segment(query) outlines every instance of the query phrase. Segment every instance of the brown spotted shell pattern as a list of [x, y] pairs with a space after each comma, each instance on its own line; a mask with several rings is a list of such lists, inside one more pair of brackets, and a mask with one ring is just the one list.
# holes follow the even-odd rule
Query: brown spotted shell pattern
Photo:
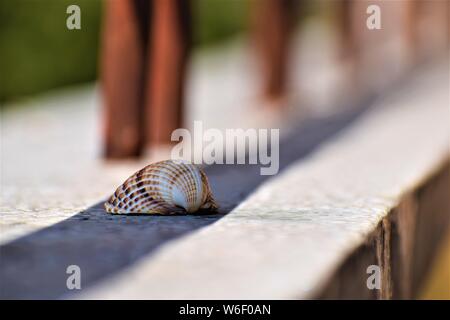
[[105, 208], [108, 213], [115, 214], [160, 214], [164, 215], [177, 214], [188, 214], [203, 209], [216, 211], [218, 207], [213, 198], [206, 174], [197, 166], [181, 160], [166, 160], [149, 165], [134, 174], [125, 181], [114, 193], [105, 204]]

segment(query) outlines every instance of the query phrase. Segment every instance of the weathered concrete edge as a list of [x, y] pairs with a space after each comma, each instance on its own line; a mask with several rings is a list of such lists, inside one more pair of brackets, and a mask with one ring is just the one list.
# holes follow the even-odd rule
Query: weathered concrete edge
[[[448, 127], [443, 117], [448, 112], [446, 104], [443, 109], [428, 108], [430, 93], [430, 83], [418, 83], [409, 87], [402, 99], [388, 102], [395, 105], [394, 109], [376, 111], [344, 136], [339, 138], [317, 155], [294, 166], [280, 177], [262, 186], [245, 202], [224, 219], [186, 238], [177, 240], [163, 247], [154, 258], [143, 262], [118, 280], [99, 287], [91, 297], [114, 298], [269, 298], [312, 297], [311, 293], [300, 293], [301, 289], [316, 289], [329, 275], [338, 262], [360, 247], [394, 208], [401, 207], [403, 197], [412, 189], [422, 190], [420, 186], [444, 159], [448, 159]], [[436, 201], [420, 201], [422, 212]], [[444, 88], [442, 99], [435, 101], [448, 103], [448, 89]], [[419, 124], [424, 125], [425, 135], [416, 132]], [[305, 257], [314, 260], [313, 267], [303, 262]], [[341, 173], [343, 164], [349, 161], [346, 172]], [[434, 228], [420, 227], [422, 234]], [[418, 275], [421, 268], [419, 264], [413, 268]], [[283, 193], [287, 198], [272, 197]], [[336, 151], [342, 159], [335, 161]], [[296, 192], [288, 194], [294, 184]], [[280, 252], [288, 244], [289, 251]], [[258, 242], [261, 235], [266, 242]], [[263, 254], [254, 251], [263, 248]], [[359, 284], [366, 285], [366, 279]], [[222, 244], [231, 240], [229, 245]], [[324, 248], [329, 254], [322, 253]], [[222, 271], [221, 277], [216, 271]], [[327, 240], [325, 246], [321, 242]]]
[[[397, 205], [390, 210], [387, 215], [380, 220], [375, 230], [369, 234], [364, 242], [357, 246], [345, 257], [341, 261], [335, 269], [312, 294], [309, 298], [322, 299], [414, 299], [419, 294], [418, 290], [421, 286], [436, 250], [443, 236], [450, 231], [450, 200], [447, 195], [450, 188], [450, 161], [448, 157], [434, 170], [427, 175], [415, 186], [402, 195]], [[381, 289], [369, 290], [366, 284], [368, 278], [373, 271], [369, 273], [366, 268], [371, 265], [380, 266], [381, 276]], [[429, 205], [442, 206], [442, 210], [429, 210]]]

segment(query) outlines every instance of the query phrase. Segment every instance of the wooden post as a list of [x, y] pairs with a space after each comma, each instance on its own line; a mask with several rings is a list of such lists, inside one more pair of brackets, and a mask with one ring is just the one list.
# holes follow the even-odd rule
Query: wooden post
[[413, 63], [417, 61], [418, 55], [418, 34], [419, 14], [419, 3], [413, 0], [404, 2], [405, 19], [404, 20], [404, 35], [407, 48], [409, 56], [409, 58]]
[[357, 41], [355, 32], [353, 24], [353, 16], [352, 12], [354, 3], [353, 4], [353, 0], [339, 0], [335, 2], [336, 6], [337, 16], [337, 27], [340, 47], [339, 49], [342, 60], [354, 62], [357, 55]]
[[415, 1], [418, 13], [417, 14], [418, 18], [416, 23], [419, 27], [419, 41], [418, 49], [421, 58], [426, 59], [433, 59], [433, 58], [443, 54], [448, 54], [449, 47], [450, 25], [450, 5], [449, 1], [431, 0], [429, 1]]
[[142, 12], [143, 1], [119, 0], [115, 1], [108, 1], [106, 7], [106, 16], [103, 34], [103, 44], [101, 60], [101, 76], [105, 110], [104, 119], [104, 134], [105, 144], [104, 153], [107, 158], [120, 158], [137, 156], [141, 153], [143, 142], [142, 101], [143, 69], [145, 50], [145, 43], [143, 43], [142, 29], [145, 22], [145, 15], [137, 15], [135, 11]]
[[270, 100], [277, 100], [285, 94], [287, 75], [287, 64], [289, 56], [290, 42], [290, 37], [294, 21], [296, 5], [300, 3], [300, 0], [263, 0], [255, 2], [255, 8], [256, 14], [254, 15], [256, 32], [255, 37], [257, 49], [260, 55], [263, 78], [263, 93], [265, 97]]
[[348, 69], [348, 81], [352, 88], [351, 93], [358, 84], [358, 76], [360, 52], [359, 47], [358, 36], [355, 30], [353, 14], [354, 6], [354, 0], [338, 0], [333, 2], [336, 15], [334, 16], [337, 33], [336, 34], [338, 41], [338, 54], [340, 62], [346, 65]]
[[190, 3], [186, 0], [156, 0], [154, 4], [154, 14], [152, 23], [153, 29], [151, 34], [150, 49], [152, 53], [147, 71], [148, 77], [145, 107], [146, 142], [159, 144], [170, 143], [171, 132], [182, 125], [184, 98], [184, 84], [190, 40]]

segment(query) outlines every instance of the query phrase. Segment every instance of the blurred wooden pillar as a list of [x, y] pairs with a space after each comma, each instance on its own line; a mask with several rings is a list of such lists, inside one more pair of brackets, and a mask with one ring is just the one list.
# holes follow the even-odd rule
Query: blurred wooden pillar
[[147, 144], [154, 143], [165, 143], [170, 141], [171, 132], [181, 126], [184, 97], [184, 84], [190, 39], [190, 5], [188, 0], [115, 0], [106, 2], [106, 14], [103, 35], [103, 44], [101, 60], [101, 76], [105, 109], [104, 116], [104, 153], [107, 158], [122, 158], [139, 156]]
[[355, 5], [354, 0], [337, 0], [333, 3], [336, 14], [335, 17], [336, 31], [337, 29], [338, 46], [339, 60], [345, 64], [348, 69], [348, 81], [352, 88], [358, 85], [360, 57], [358, 38], [355, 28], [355, 23], [353, 15]]
[[147, 142], [159, 144], [170, 143], [170, 137], [173, 130], [182, 126], [184, 99], [184, 85], [190, 41], [190, 19], [190, 0], [156, 0], [154, 5], [153, 28], [150, 43], [152, 53], [148, 71], [149, 80], [146, 85], [146, 101], [145, 106], [146, 136]]
[[418, 31], [418, 53], [421, 59], [432, 59], [442, 54], [448, 54], [450, 42], [450, 1], [432, 0], [428, 1], [419, 1], [415, 2], [416, 6], [417, 16], [415, 23], [419, 26]]
[[263, 93], [265, 97], [270, 100], [277, 100], [283, 97], [286, 89], [287, 75], [287, 66], [289, 58], [290, 40], [296, 14], [297, 5], [300, 5], [303, 0], [262, 0], [254, 2], [254, 6], [255, 12], [253, 16], [255, 27], [255, 37], [257, 49], [260, 56], [263, 79]]
[[419, 39], [418, 38], [418, 24], [420, 23], [419, 18], [419, 7], [420, 5], [418, 1], [413, 0], [409, 0], [404, 2], [405, 19], [404, 20], [404, 33], [405, 41], [411, 62], [416, 62], [418, 57], [418, 48], [419, 50], [418, 43]]
[[[397, 1], [390, 1], [374, 0], [370, 1], [348, 0], [340, 0], [335, 2], [337, 8], [339, 41], [342, 60], [348, 63], [350, 80], [355, 91], [363, 92], [367, 89], [372, 90], [379, 90], [405, 72], [415, 61], [417, 41], [417, 1], [413, 0]], [[368, 29], [367, 20], [374, 12], [367, 9], [374, 4], [380, 11], [381, 29]]]
[[339, 49], [342, 60], [354, 62], [357, 55], [357, 36], [355, 33], [353, 22], [353, 16], [352, 12], [354, 3], [354, 0], [338, 0], [333, 4], [337, 5], [335, 7], [337, 14], [337, 27], [340, 47]]
[[101, 61], [101, 75], [103, 95], [105, 108], [104, 117], [104, 153], [107, 158], [120, 158], [137, 156], [141, 153], [144, 138], [143, 131], [142, 85], [144, 76], [143, 67], [145, 56], [145, 45], [143, 41], [142, 32], [145, 16], [137, 14], [138, 5], [143, 1], [123, 0], [107, 1], [103, 37]]

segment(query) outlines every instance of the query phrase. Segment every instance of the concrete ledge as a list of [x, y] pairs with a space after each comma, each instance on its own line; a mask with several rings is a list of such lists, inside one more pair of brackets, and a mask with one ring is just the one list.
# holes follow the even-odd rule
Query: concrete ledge
[[[122, 273], [104, 280], [101, 284], [74, 297], [90, 298], [179, 299], [235, 299], [328, 298], [408, 298], [414, 296], [435, 247], [449, 223], [450, 209], [448, 198], [449, 183], [449, 92], [448, 63], [418, 73], [403, 87], [376, 103], [373, 109], [355, 124], [306, 159], [293, 165], [263, 185], [228, 215], [209, 226], [165, 244], [149, 258], [144, 257], [137, 263]], [[382, 290], [368, 290], [366, 268], [373, 263], [381, 267], [382, 273]]]
[[[68, 293], [66, 267], [75, 264], [82, 269], [82, 286], [84, 291], [105, 279], [121, 272], [142, 258], [148, 259], [161, 245], [183, 235], [194, 232], [216, 221], [231, 211], [270, 176], [260, 176], [259, 165], [213, 165], [205, 168], [215, 196], [221, 207], [219, 214], [204, 216], [192, 215], [172, 217], [166, 216], [113, 216], [106, 214], [102, 205], [104, 200], [127, 176], [148, 164], [169, 157], [153, 150], [151, 158], [144, 158], [136, 162], [105, 163], [99, 159], [95, 151], [98, 146], [94, 122], [96, 105], [92, 93], [86, 92], [84, 96], [66, 94], [49, 104], [44, 101], [19, 112], [11, 112], [2, 123], [6, 133], [2, 140], [2, 165], [9, 169], [2, 172], [1, 186], [2, 196], [0, 207], [0, 297], [6, 299], [16, 298], [25, 299], [59, 298]], [[371, 104], [366, 102], [359, 107], [321, 118], [304, 120], [284, 131], [280, 141], [280, 171], [294, 162], [306, 157], [322, 143], [358, 119]], [[52, 147], [42, 149], [46, 144]], [[36, 127], [41, 129], [35, 134]]]
[[[348, 299], [416, 299], [422, 285], [435, 251], [448, 228], [450, 217], [448, 194], [450, 187], [450, 164], [447, 162], [438, 168], [426, 183], [403, 195], [397, 206], [390, 211], [379, 223], [373, 232], [369, 234], [363, 243], [344, 259], [314, 297], [325, 299], [329, 298]], [[370, 265], [377, 265], [381, 267], [381, 290], [368, 290], [366, 284], [368, 276], [366, 267]]]

